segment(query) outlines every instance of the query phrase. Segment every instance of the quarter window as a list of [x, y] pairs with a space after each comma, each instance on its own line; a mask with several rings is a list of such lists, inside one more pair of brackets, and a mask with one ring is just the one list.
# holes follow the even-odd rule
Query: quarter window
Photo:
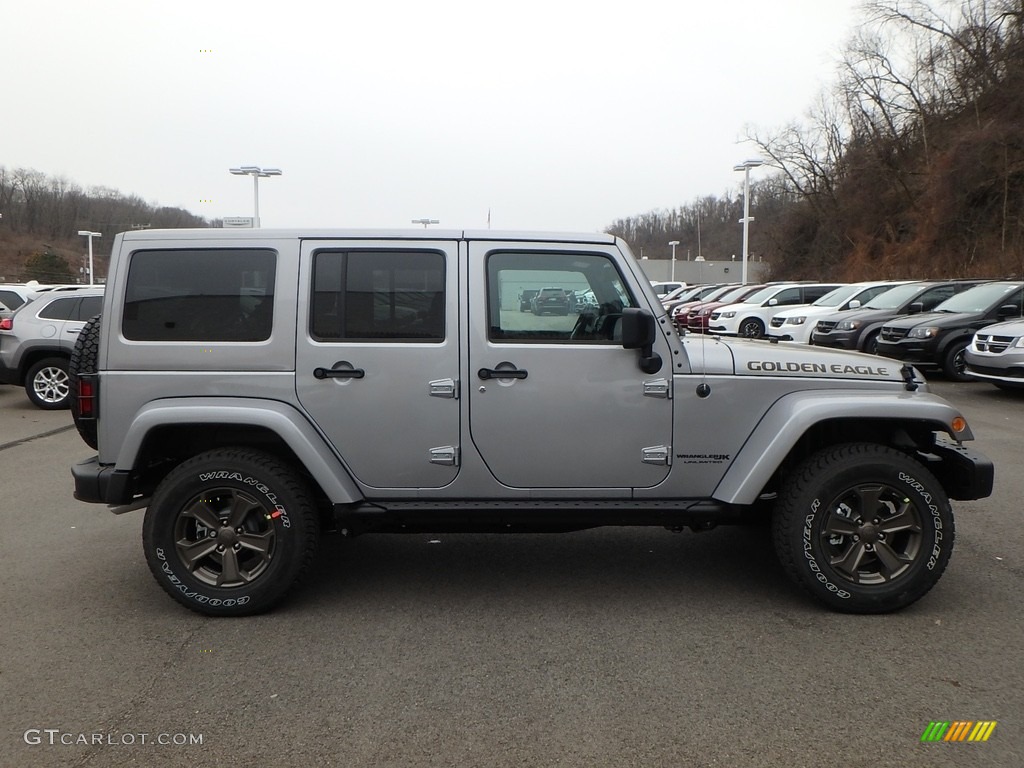
[[320, 251], [313, 255], [312, 308], [310, 315], [310, 334], [315, 340], [329, 342], [404, 342], [437, 343], [445, 339], [445, 258], [442, 253], [427, 251]]
[[122, 332], [126, 339], [148, 341], [198, 341], [253, 342], [269, 339], [272, 327], [276, 264], [276, 252], [263, 249], [192, 249], [138, 251], [131, 256], [122, 321]]

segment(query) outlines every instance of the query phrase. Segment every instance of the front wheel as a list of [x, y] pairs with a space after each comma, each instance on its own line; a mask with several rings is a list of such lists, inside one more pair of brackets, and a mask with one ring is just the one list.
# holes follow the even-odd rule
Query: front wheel
[[65, 409], [70, 406], [70, 383], [68, 371], [68, 363], [66, 359], [57, 357], [42, 359], [32, 366], [26, 374], [25, 387], [26, 393], [30, 401], [37, 407], [44, 410], [54, 410]]
[[952, 344], [943, 357], [943, 362], [942, 367], [944, 375], [949, 379], [953, 381], [963, 382], [973, 380], [966, 373], [966, 363], [965, 354], [969, 342], [963, 341]]
[[740, 324], [738, 334], [742, 338], [759, 339], [763, 337], [765, 332], [765, 326], [758, 318], [747, 318]]
[[863, 345], [863, 352], [867, 354], [877, 355], [879, 331], [875, 331], [868, 336]]
[[311, 494], [298, 473], [268, 453], [244, 449], [216, 449], [192, 458], [172, 470], [157, 488], [144, 518], [143, 542], [147, 563], [162, 588], [182, 605], [202, 614], [225, 616], [249, 615], [267, 610], [279, 602], [304, 573], [314, 557], [319, 535], [316, 511]]
[[921, 464], [895, 449], [875, 444], [847, 444], [828, 448], [808, 458], [786, 482], [773, 515], [773, 536], [779, 560], [791, 578], [827, 607], [847, 613], [885, 613], [906, 607], [925, 595], [938, 581], [949, 560], [954, 540], [954, 523], [951, 507], [943, 488]]

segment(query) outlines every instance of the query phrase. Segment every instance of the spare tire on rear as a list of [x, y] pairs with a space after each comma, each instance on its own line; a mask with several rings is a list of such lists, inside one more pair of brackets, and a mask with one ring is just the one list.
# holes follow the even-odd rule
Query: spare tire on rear
[[93, 419], [83, 420], [80, 416], [79, 387], [80, 376], [96, 373], [100, 335], [101, 315], [96, 315], [87, 322], [80, 332], [71, 355], [68, 370], [70, 385], [70, 408], [74, 423], [84, 442], [92, 448], [98, 449], [97, 422]]

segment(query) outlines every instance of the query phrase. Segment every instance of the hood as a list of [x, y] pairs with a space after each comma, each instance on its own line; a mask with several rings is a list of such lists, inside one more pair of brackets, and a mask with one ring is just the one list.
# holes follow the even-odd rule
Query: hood
[[941, 312], [929, 312], [903, 316], [888, 323], [889, 326], [908, 329], [921, 325], [926, 325], [940, 327], [953, 327], [968, 324], [983, 317], [988, 313], [982, 312], [948, 313]]
[[[777, 344], [761, 340], [730, 340], [728, 344], [734, 359], [735, 374], [755, 376], [783, 376], [865, 380], [904, 383], [901, 371], [903, 364], [899, 361], [858, 353], [806, 345]], [[696, 370], [697, 365], [691, 353], [691, 363]]]

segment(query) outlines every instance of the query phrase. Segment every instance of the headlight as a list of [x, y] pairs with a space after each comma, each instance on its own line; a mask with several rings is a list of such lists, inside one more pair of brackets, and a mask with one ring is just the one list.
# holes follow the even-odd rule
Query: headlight
[[789, 325], [801, 325], [805, 322], [806, 318], [805, 316], [799, 316], [797, 317], [792, 317], [786, 319], [784, 324]]
[[836, 329], [839, 330], [849, 331], [856, 330], [862, 326], [863, 322], [859, 320], [842, 320], [836, 325]]
[[1016, 347], [1024, 347], [1024, 336], [1022, 336], [1018, 338], [1013, 346]]
[[938, 335], [939, 329], [935, 327], [915, 327], [910, 330], [908, 334], [909, 338], [925, 339], [929, 338], [933, 338]]
[[709, 314], [710, 314], [711, 310], [709, 309], [701, 309], [697, 314], [700, 316], [705, 316]]
[[721, 318], [731, 318], [735, 317], [736, 313], [736, 311], [730, 311], [726, 312], [722, 312], [720, 315]]

